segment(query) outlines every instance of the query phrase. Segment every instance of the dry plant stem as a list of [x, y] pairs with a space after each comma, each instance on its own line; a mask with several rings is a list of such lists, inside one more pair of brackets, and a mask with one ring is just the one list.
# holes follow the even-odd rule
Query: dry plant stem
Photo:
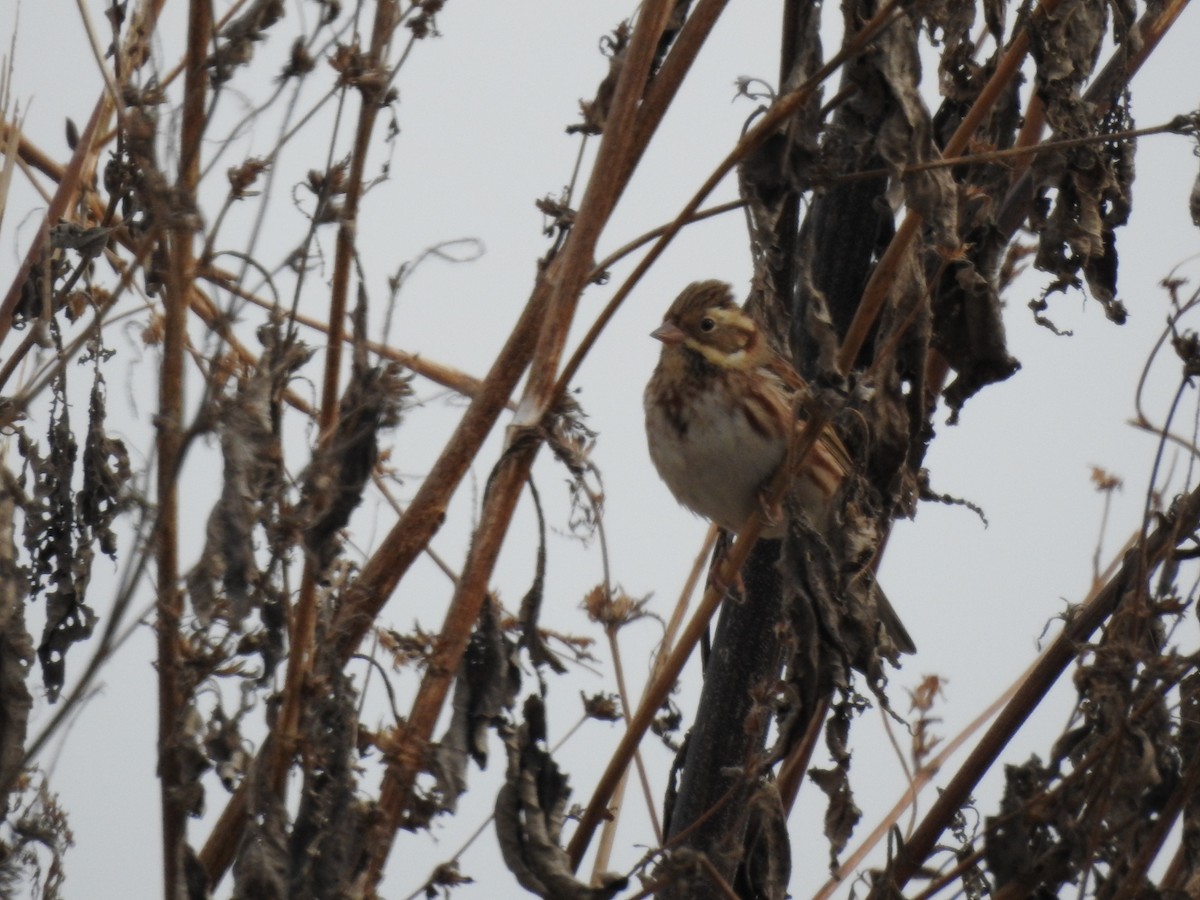
[[[181, 681], [181, 669], [179, 624], [182, 614], [182, 595], [179, 589], [178, 530], [178, 479], [183, 430], [184, 359], [188, 302], [194, 271], [191, 217], [180, 215], [168, 232], [170, 260], [164, 300], [164, 329], [157, 429], [157, 495], [158, 515], [156, 524], [158, 684], [159, 696], [158, 771], [161, 789], [164, 897], [170, 900], [182, 895], [187, 810], [182, 801], [183, 772], [180, 751], [180, 731], [187, 699]], [[189, 6], [187, 59], [180, 141], [181, 155], [177, 191], [188, 201], [194, 199], [199, 173], [199, 157], [204, 128], [207, 74], [204, 66], [211, 26], [211, 5], [203, 0], [192, 0]]]
[[[662, 236], [670, 227], [670, 223], [651, 230], [626, 243], [597, 263], [589, 275], [588, 281], [593, 282], [602, 277], [612, 266], [644, 245]], [[698, 211], [688, 218], [685, 224], [690, 225], [732, 211], [744, 208], [747, 203], [742, 200], [731, 201]]]
[[[1190, 116], [1177, 116], [1171, 120], [1158, 125], [1024, 145], [1018, 144], [1010, 148], [966, 153], [960, 156], [944, 156], [938, 159], [900, 167], [896, 170], [884, 168], [862, 170], [830, 178], [828, 184], [843, 184], [891, 175], [894, 171], [901, 177], [916, 173], [981, 164], [1012, 161], [1010, 168], [1019, 173], [1039, 154], [1077, 147], [1121, 141], [1162, 134], [1195, 135], [1196, 129]], [[697, 221], [724, 209], [715, 207], [693, 217], [692, 221]], [[1026, 116], [1033, 116], [1037, 104], [1032, 104]], [[743, 202], [728, 206], [745, 206]]]
[[76, 0], [76, 4], [80, 18], [86, 32], [94, 60], [104, 81], [114, 107], [124, 113], [122, 99], [113, 78], [113, 74], [105, 63], [105, 56], [87, 7], [82, 0]]
[[[933, 851], [943, 831], [983, 775], [1076, 655], [1077, 646], [1086, 640], [1117, 607], [1125, 590], [1138, 582], [1139, 575], [1162, 562], [1175, 548], [1177, 541], [1200, 526], [1200, 487], [1176, 502], [1173, 518], [1162, 524], [1125, 554], [1118, 570], [1101, 589], [1094, 592], [1037, 660], [1030, 675], [1020, 685], [1014, 697], [992, 724], [978, 745], [944, 789], [898, 856], [892, 875], [892, 885], [900, 891]], [[881, 896], [882, 885], [869, 896]]]
[[1123, 47], [1118, 49], [1117, 54], [1104, 68], [1095, 81], [1095, 87], [1102, 87], [1111, 79], [1117, 78], [1127, 81], [1136, 73], [1154, 51], [1188, 4], [1189, 0], [1170, 0], [1162, 7], [1153, 6], [1147, 10], [1134, 29], [1136, 36], [1129, 52]]
[[408, 805], [417, 772], [422, 768], [426, 748], [486, 595], [488, 581], [513, 512], [541, 443], [527, 426], [539, 424], [558, 398], [554, 390], [554, 372], [594, 255], [595, 245], [626, 179], [614, 179], [614, 173], [628, 173], [627, 161], [633, 156], [631, 124], [647, 78], [654, 50], [664, 29], [671, 3], [661, 0], [643, 5], [616, 88], [607, 127], [574, 227], [562, 251], [543, 274], [550, 294], [525, 395], [519, 407], [510, 443], [490, 480], [484, 505], [458, 588], [451, 602], [435, 652], [431, 658], [407, 722], [398, 738], [396, 758], [386, 773], [380, 796], [381, 830], [369, 844], [368, 884], [377, 885], [394, 836]]
[[708, 565], [719, 531], [719, 526], [710, 524], [701, 547], [688, 574], [664, 633], [660, 647], [656, 652], [650, 675], [651, 682], [656, 678], [664, 657], [669, 654], [693, 593]]
[[[377, 1], [368, 64], [359, 86], [360, 108], [336, 245], [321, 401], [318, 417], [318, 441], [323, 444], [331, 438], [338, 420], [341, 363], [344, 346], [344, 330], [351, 273], [356, 250], [357, 215], [363, 191], [366, 162], [378, 115], [380, 95], [386, 82], [386, 55], [396, 23], [394, 4]], [[297, 742], [305, 680], [313, 666], [318, 594], [317, 584], [320, 574], [311, 554], [306, 559], [293, 617], [283, 700], [271, 748], [274, 756], [273, 789], [281, 796], [285, 787], [289, 761]]]
[[915, 896], [912, 900], [927, 900], [935, 896], [972, 867], [976, 865], [984, 858], [986, 850], [981, 847], [959, 861], [948, 871], [943, 872], [931, 880], [929, 886], [923, 891]]
[[794, 748], [780, 768], [777, 778], [777, 789], [781, 799], [785, 817], [789, 816], [794, 806], [807, 769], [820, 736], [829, 706], [829, 696], [819, 698], [802, 739]]
[[[614, 672], [617, 682], [619, 694], [623, 708], [627, 711], [632, 708], [617, 637], [617, 629], [609, 627], [606, 632], [613, 660]], [[634, 753], [634, 759], [647, 804], [647, 808], [657, 844], [661, 844], [663, 839], [662, 827], [659, 821], [648, 777], [640, 751]], [[615, 834], [617, 819], [615, 817], [606, 823], [605, 829], [606, 833], [610, 830]]]
[[[368, 341], [366, 345], [369, 351], [382, 358], [399, 363], [419, 375], [469, 398], [475, 397], [483, 384], [480, 380], [457, 369], [377, 342]], [[232, 273], [211, 267], [203, 271], [199, 275], [240, 298], [268, 310], [279, 309], [278, 305], [238, 286]], [[330, 330], [327, 324], [296, 312], [288, 312], [288, 319], [328, 335]], [[349, 342], [353, 340], [352, 336], [343, 334], [343, 340]], [[507, 403], [508, 408], [515, 408], [513, 404]]]
[[[55, 182], [63, 181], [67, 169], [46, 154], [21, 134], [19, 140], [17, 151], [21, 160], [34, 169], [38, 170]], [[16, 129], [14, 125], [6, 121], [0, 121], [0, 141], [7, 145], [11, 134]]]
[[634, 152], [619, 179], [622, 184], [626, 183], [657, 129], [670, 104], [729, 0], [700, 0], [685, 21], [661, 67], [648, 87], [636, 111], [634, 123], [635, 133], [633, 144]]
[[52, 201], [52, 196], [46, 187], [35, 175], [32, 167], [19, 155], [20, 151], [18, 149], [17, 165], [25, 176], [29, 184], [38, 194], [41, 198], [43, 203], [48, 206]]
[[94, 139], [105, 112], [104, 103], [98, 103], [80, 136], [74, 153], [59, 182], [52, 201], [28, 251], [16, 273], [0, 308], [0, 346], [4, 342], [12, 328], [14, 312], [20, 299], [22, 290], [49, 240], [49, 228], [67, 214], [79, 191], [81, 175], [89, 159], [94, 153]]
[[[624, 797], [628, 784], [629, 768], [622, 773], [610, 803], [610, 816], [605, 822], [601, 832], [592, 866], [591, 885], [600, 885], [600, 875], [608, 871], [619, 822], [624, 803]], [[661, 844], [661, 835], [656, 843]]]
[[[711, 899], [724, 898], [728, 900], [740, 900], [739, 896], [705, 856], [697, 856], [696, 861], [709, 877], [712, 885], [719, 892]], [[628, 898], [628, 900], [643, 900], [647, 898], [657, 896], [676, 881], [676, 877], [665, 877], [651, 881], [642, 890]]]
[[727, 900], [740, 900], [740, 897], [716, 869], [712, 862], [705, 856], [700, 856], [699, 861], [709, 878], [711, 884], [716, 886], [719, 891], [721, 896]]

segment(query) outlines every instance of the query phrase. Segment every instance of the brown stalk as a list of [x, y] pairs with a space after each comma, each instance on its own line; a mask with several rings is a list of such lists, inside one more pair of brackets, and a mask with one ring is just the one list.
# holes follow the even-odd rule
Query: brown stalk
[[[154, 534], [158, 575], [157, 618], [159, 711], [158, 768], [161, 789], [164, 898], [175, 898], [183, 893], [183, 869], [188, 809], [184, 806], [180, 732], [187, 699], [182, 683], [179, 628], [183, 599], [179, 589], [178, 530], [178, 479], [183, 429], [184, 358], [188, 301], [194, 276], [191, 217], [177, 209], [168, 231], [170, 258], [164, 300], [164, 329], [158, 417], [157, 521]], [[206, 123], [207, 45], [212, 28], [211, 5], [203, 0], [192, 0], [189, 7], [186, 71], [180, 141], [181, 156], [177, 190], [189, 208], [194, 199], [199, 176], [200, 150]]]
[[75, 200], [80, 188], [82, 174], [98, 149], [93, 146], [96, 133], [107, 110], [107, 104], [103, 100], [97, 103], [87, 124], [81, 133], [78, 143], [70, 161], [63, 172], [51, 203], [20, 266], [15, 274], [0, 308], [0, 346], [4, 342], [12, 328], [14, 312], [21, 297], [22, 290], [35, 266], [49, 246], [49, 229], [65, 216]]
[[[377, 1], [369, 55], [359, 84], [360, 108], [341, 218], [338, 226], [328, 325], [328, 333], [318, 423], [318, 442], [324, 445], [332, 436], [338, 419], [341, 360], [343, 355], [348, 292], [355, 254], [358, 209], [362, 197], [366, 162], [380, 106], [381, 95], [387, 84], [385, 59], [396, 24], [394, 4]], [[281, 796], [285, 787], [289, 760], [296, 746], [305, 681], [314, 663], [317, 610], [317, 584], [320, 576], [315, 559], [307, 555], [291, 625], [290, 642], [282, 704], [270, 747], [273, 789]]]
[[[612, 252], [594, 266], [588, 282], [597, 280], [619, 261], [667, 232], [672, 225], [669, 223], [645, 232]], [[717, 205], [697, 212], [684, 223], [688, 225], [747, 206], [744, 200], [736, 200]]]
[[[396, 735], [398, 751], [384, 778], [379, 804], [383, 821], [375, 840], [369, 841], [369, 884], [377, 885], [394, 837], [409, 803], [416, 775], [422, 768], [426, 748], [479, 613], [499, 549], [542, 439], [528, 426], [540, 423], [557, 401], [554, 376], [577, 303], [589, 273], [597, 241], [632, 170], [630, 163], [638, 151], [631, 125], [643, 92], [656, 45], [665, 27], [671, 4], [664, 0], [643, 5], [617, 84], [604, 136], [575, 224], [561, 254], [551, 262], [542, 279], [549, 287], [549, 300], [535, 353], [536, 358], [508, 447], [490, 480], [480, 520], [434, 654], [431, 659], [404, 729]], [[528, 416], [521, 416], [520, 409], [530, 409]]]
[[829, 696], [820, 697], [801, 739], [794, 747], [781, 766], [777, 778], [777, 787], [782, 803], [785, 816], [790, 815], [820, 735], [829, 707]]
[[639, 161], [682, 83], [729, 0], [700, 0], [683, 25], [661, 67], [648, 86], [636, 112], [634, 152], [619, 180], [624, 185]]
[[[20, 134], [17, 150], [19, 157], [31, 167], [43, 173], [56, 183], [63, 180], [69, 167], [65, 167], [47, 155], [26, 138], [25, 134]], [[16, 126], [6, 121], [0, 121], [0, 142], [7, 144]], [[82, 134], [80, 142], [82, 145]]]
[[[418, 354], [414, 354], [369, 340], [366, 344], [367, 349], [378, 356], [398, 363], [427, 379], [469, 398], [475, 397], [483, 385], [480, 380], [457, 369], [428, 359]], [[236, 285], [233, 274], [213, 267], [207, 267], [199, 275], [235, 295], [264, 309], [273, 310], [279, 309], [278, 305]], [[288, 319], [328, 335], [330, 327], [325, 323], [294, 311], [288, 311]], [[343, 340], [349, 342], [353, 340], [352, 336], [343, 334]], [[507, 408], [516, 408], [510, 402]]]
[[[901, 177], [920, 172], [1013, 160], [1012, 171], [1018, 176], [1038, 154], [1082, 146], [1129, 140], [1162, 134], [1194, 135], [1196, 130], [1190, 116], [1179, 116], [1159, 125], [1031, 144], [1017, 144], [1010, 148], [973, 152], [958, 157], [948, 157], [900, 167], [896, 170], [882, 168], [863, 170], [830, 178], [828, 184], [842, 184], [882, 177], [897, 171]], [[730, 206], [740, 206], [745, 204], [739, 203]], [[1034, 113], [1027, 111], [1027, 117]]]

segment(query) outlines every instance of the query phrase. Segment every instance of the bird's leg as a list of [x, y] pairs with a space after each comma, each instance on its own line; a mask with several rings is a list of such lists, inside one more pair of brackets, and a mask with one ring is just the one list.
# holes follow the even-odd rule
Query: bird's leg
[[710, 564], [707, 579], [707, 585], [714, 587], [726, 596], [732, 595], [736, 597], [744, 594], [744, 584], [739, 570], [735, 575], [732, 583], [723, 577], [723, 569], [732, 542], [732, 533], [722, 529], [719, 533]]
[[769, 481], [758, 490], [758, 500], [762, 517], [767, 528], [773, 528], [783, 522], [784, 512], [782, 499], [774, 500], [771, 495], [771, 485]]

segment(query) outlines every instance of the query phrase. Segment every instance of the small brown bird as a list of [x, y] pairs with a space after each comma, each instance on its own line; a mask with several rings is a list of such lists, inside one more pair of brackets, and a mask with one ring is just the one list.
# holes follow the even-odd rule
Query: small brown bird
[[[740, 529], [754, 510], [761, 507], [769, 481], [783, 461], [795, 426], [793, 399], [806, 383], [770, 346], [753, 319], [735, 304], [730, 284], [710, 279], [687, 286], [667, 311], [663, 323], [650, 335], [663, 343], [660, 360], [643, 394], [650, 459], [679, 503], [729, 531]], [[845, 446], [833, 432], [826, 428], [798, 473], [797, 495], [803, 508], [817, 529], [827, 526], [833, 499], [853, 465]], [[916, 647], [881, 590], [873, 585], [879, 618], [898, 651], [912, 654]], [[763, 537], [782, 537], [787, 523], [775, 520], [764, 525]]]

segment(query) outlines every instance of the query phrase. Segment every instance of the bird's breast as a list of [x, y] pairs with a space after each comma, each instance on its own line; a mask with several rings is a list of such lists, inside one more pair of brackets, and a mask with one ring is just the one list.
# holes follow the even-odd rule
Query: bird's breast
[[646, 424], [651, 458], [664, 482], [682, 505], [728, 529], [739, 529], [759, 503], [759, 492], [781, 462], [787, 447], [775, 411], [765, 402], [712, 385], [695, 397], [696, 390], [656, 391], [653, 382], [646, 395]]

